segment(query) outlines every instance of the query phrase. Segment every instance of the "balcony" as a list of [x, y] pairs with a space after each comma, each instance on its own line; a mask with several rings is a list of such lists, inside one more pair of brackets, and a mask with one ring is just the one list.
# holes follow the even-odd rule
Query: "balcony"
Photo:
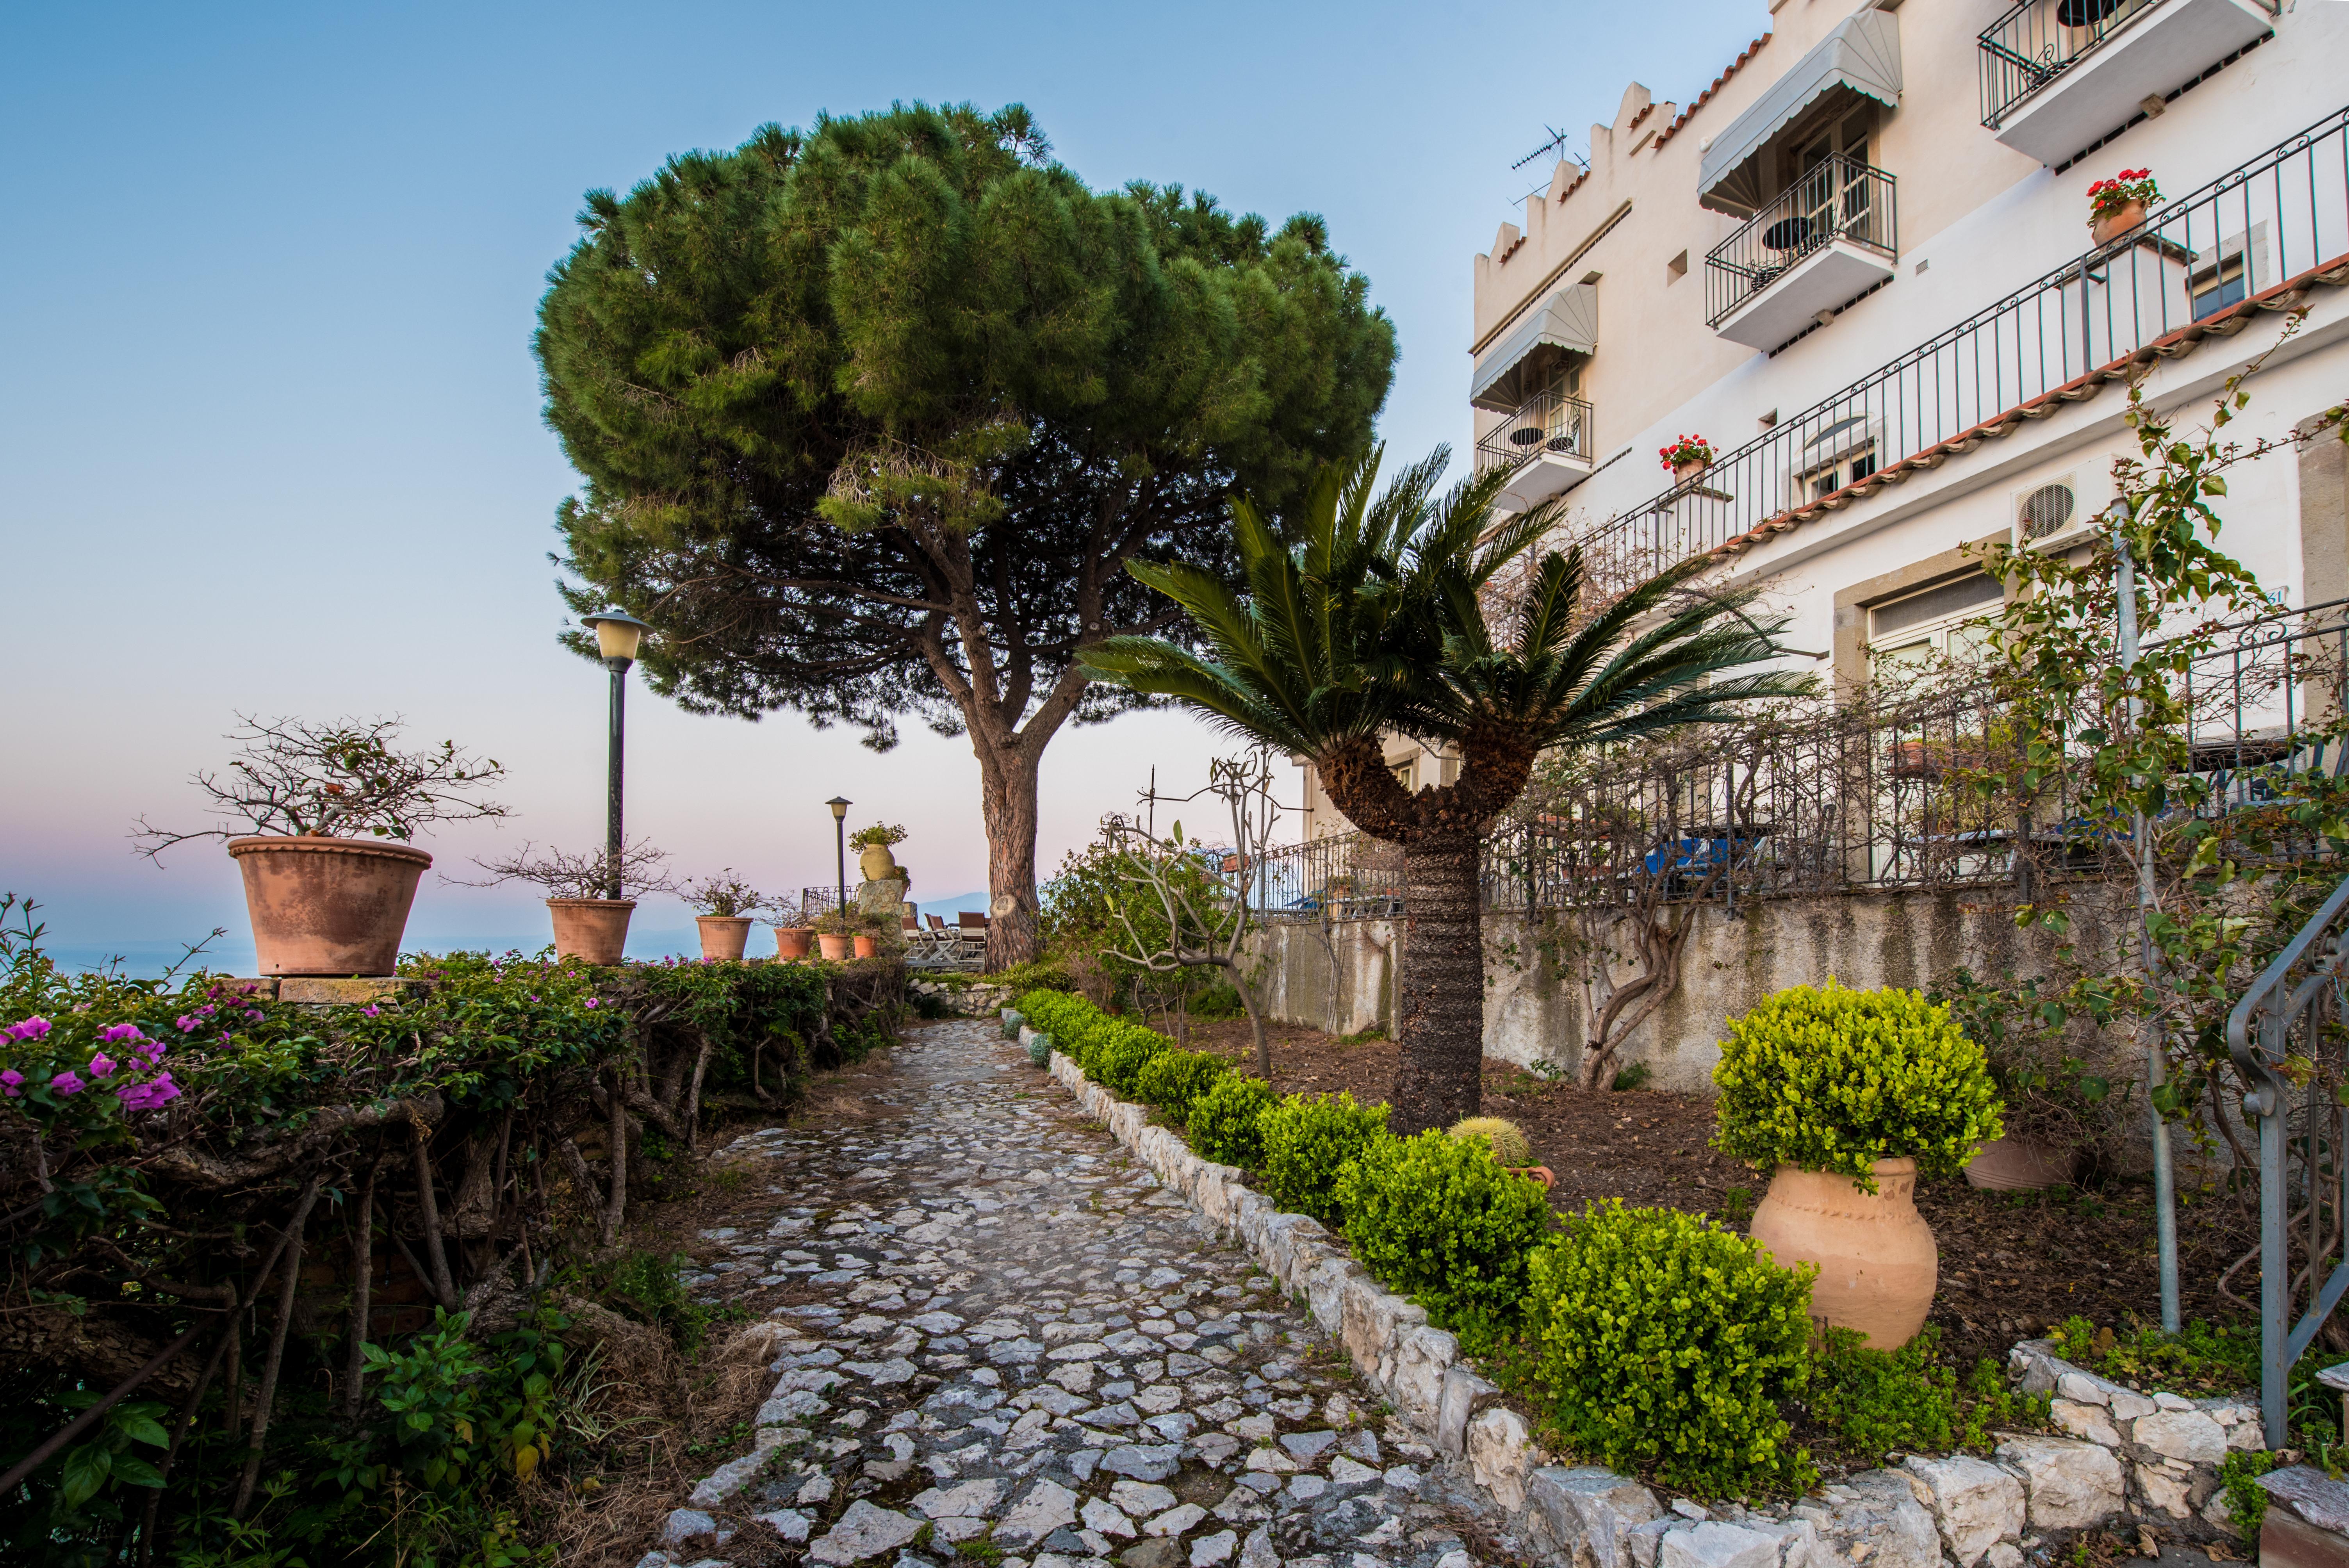
[[1708, 323], [1720, 335], [1756, 349], [1775, 349], [1796, 335], [1822, 312], [1838, 308], [1893, 275], [1898, 256], [1896, 183], [1890, 173], [1837, 155], [1815, 165], [1707, 256]]
[[2022, 0], [1979, 36], [1979, 58], [1983, 121], [2002, 143], [2051, 166], [2064, 161], [2129, 122], [2147, 98], [2168, 95], [2271, 30], [2272, 15], [2259, 0]]
[[1554, 389], [1535, 394], [1476, 443], [1475, 468], [1480, 477], [1500, 469], [1510, 475], [1495, 504], [1505, 510], [1522, 512], [1565, 493], [1589, 477], [1595, 467], [1595, 428], [1590, 404]]

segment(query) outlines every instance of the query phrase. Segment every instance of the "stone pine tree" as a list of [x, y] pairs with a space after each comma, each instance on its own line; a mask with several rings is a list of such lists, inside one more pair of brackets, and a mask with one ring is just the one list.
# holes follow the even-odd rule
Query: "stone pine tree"
[[861, 727], [875, 750], [895, 745], [901, 717], [968, 737], [979, 765], [993, 903], [990, 968], [1034, 956], [1038, 766], [1055, 733], [1153, 700], [1126, 687], [1092, 685], [1079, 653], [1116, 634], [1192, 635], [1181, 614], [1122, 570], [1136, 559], [1232, 576], [1227, 498], [1240, 490], [1285, 499], [1322, 462], [1364, 451], [1395, 357], [1392, 326], [1313, 217], [1274, 228], [1171, 186], [1093, 191], [1058, 162], [1025, 109], [915, 106], [790, 130], [764, 127], [735, 152], [681, 154], [625, 197], [590, 192], [580, 242], [552, 273], [536, 339], [549, 421], [585, 482], [558, 511], [574, 611], [610, 599], [651, 623], [643, 666], [654, 687], [692, 709], [753, 717], [780, 708]]

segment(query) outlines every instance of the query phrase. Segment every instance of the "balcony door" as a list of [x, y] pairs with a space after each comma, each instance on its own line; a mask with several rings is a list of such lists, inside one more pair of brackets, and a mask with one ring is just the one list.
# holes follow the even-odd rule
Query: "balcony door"
[[1849, 230], [1867, 231], [1869, 203], [1868, 139], [1874, 115], [1873, 108], [1859, 108], [1847, 112], [1798, 143], [1795, 157], [1796, 207], [1808, 244], [1816, 247]]

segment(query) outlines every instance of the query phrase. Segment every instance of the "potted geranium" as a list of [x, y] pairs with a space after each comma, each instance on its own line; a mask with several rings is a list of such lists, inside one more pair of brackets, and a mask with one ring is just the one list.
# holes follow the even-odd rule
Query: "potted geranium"
[[574, 855], [549, 846], [542, 854], [525, 841], [519, 851], [500, 861], [474, 861], [492, 875], [492, 882], [462, 885], [485, 886], [513, 880], [533, 883], [545, 890], [558, 959], [575, 958], [598, 966], [621, 963], [630, 918], [640, 894], [677, 891], [666, 866], [666, 853], [641, 841], [624, 846], [616, 868], [606, 849]]
[[2116, 177], [2094, 182], [2087, 191], [2090, 206], [2089, 224], [2093, 242], [2100, 246], [2142, 224], [2148, 206], [2161, 199], [2160, 191], [2149, 170], [2143, 169], [2121, 171]]
[[695, 908], [702, 954], [705, 960], [739, 961], [744, 957], [752, 914], [775, 906], [770, 899], [744, 883], [730, 867], [719, 873], [683, 886], [679, 894]]
[[1685, 484], [1702, 472], [1714, 459], [1713, 450], [1703, 436], [1682, 434], [1673, 442], [1659, 449], [1662, 465], [1671, 472], [1676, 483]]
[[849, 835], [848, 843], [860, 851], [859, 864], [865, 882], [904, 881], [910, 887], [910, 874], [895, 861], [891, 847], [908, 837], [905, 826], [875, 823]]
[[2001, 1136], [2000, 1099], [1982, 1053], [1943, 1007], [1909, 990], [1854, 991], [1830, 979], [1824, 990], [1806, 985], [1781, 992], [1730, 1024], [1713, 1080], [1718, 1088], [1716, 1147], [1774, 1171], [1768, 1193], [1754, 1212], [1750, 1233], [1785, 1265], [1816, 1263], [1811, 1315], [1861, 1332], [1876, 1348], [1893, 1349], [1914, 1336], [1930, 1310], [1938, 1277], [1937, 1243], [1912, 1202], [1917, 1179], [1953, 1177], [1983, 1144]]
[[240, 717], [241, 727], [226, 738], [241, 744], [223, 774], [198, 771], [191, 779], [232, 821], [192, 832], [171, 832], [139, 823], [140, 851], [153, 860], [176, 844], [202, 837], [223, 840], [242, 875], [261, 974], [267, 975], [390, 975], [418, 883], [433, 857], [409, 841], [426, 824], [503, 817], [508, 808], [480, 797], [503, 775], [501, 764], [460, 752], [452, 742], [414, 752], [394, 747], [401, 721], [342, 719], [326, 723]]

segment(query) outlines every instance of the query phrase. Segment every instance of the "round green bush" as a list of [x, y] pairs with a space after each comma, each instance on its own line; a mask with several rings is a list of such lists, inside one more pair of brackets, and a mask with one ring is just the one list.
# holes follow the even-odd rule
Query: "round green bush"
[[1148, 1060], [1137, 1077], [1138, 1098], [1165, 1113], [1169, 1119], [1180, 1125], [1187, 1121], [1194, 1102], [1231, 1069], [1226, 1060], [1209, 1052], [1164, 1050]]
[[1374, 1277], [1424, 1306], [1440, 1327], [1489, 1329], [1518, 1317], [1526, 1293], [1528, 1257], [1548, 1230], [1549, 1208], [1542, 1187], [1501, 1168], [1486, 1143], [1431, 1130], [1411, 1139], [1380, 1138], [1340, 1170], [1335, 1198], [1353, 1254]]
[[1276, 1101], [1267, 1082], [1229, 1071], [1216, 1078], [1191, 1105], [1187, 1120], [1187, 1138], [1195, 1152], [1205, 1160], [1248, 1170], [1258, 1168], [1264, 1160], [1260, 1121]]
[[1097, 1033], [1085, 1067], [1087, 1074], [1121, 1099], [1131, 1099], [1137, 1096], [1142, 1071], [1154, 1057], [1174, 1048], [1171, 1041], [1153, 1029], [1111, 1019]]
[[1359, 1106], [1349, 1092], [1319, 1097], [1290, 1096], [1268, 1110], [1260, 1120], [1263, 1151], [1261, 1172], [1264, 1195], [1281, 1210], [1302, 1212], [1330, 1225], [1337, 1222], [1336, 1189], [1340, 1170], [1384, 1132], [1389, 1109], [1383, 1102], [1371, 1107]]
[[1757, 1491], [1805, 1491], [1817, 1478], [1807, 1449], [1792, 1445], [1778, 1400], [1803, 1388], [1810, 1369], [1808, 1304], [1815, 1267], [1782, 1270], [1753, 1243], [1695, 1216], [1667, 1209], [1628, 1209], [1616, 1199], [1588, 1208], [1530, 1258], [1529, 1335], [1536, 1370], [1548, 1398], [1547, 1421], [1579, 1456], [1701, 1495], [1749, 1495]]
[[1716, 1146], [1730, 1155], [1767, 1167], [1781, 1164], [1850, 1176], [1873, 1191], [1871, 1164], [1880, 1159], [1913, 1158], [1923, 1178], [1953, 1176], [1983, 1143], [2001, 1136], [2000, 1100], [1982, 1051], [1952, 1021], [1948, 1009], [1908, 990], [1854, 991], [1830, 979], [1824, 990], [1805, 985], [1783, 991], [1740, 1017], [1729, 1019], [1730, 1035], [1713, 1075], [1718, 1090]]

